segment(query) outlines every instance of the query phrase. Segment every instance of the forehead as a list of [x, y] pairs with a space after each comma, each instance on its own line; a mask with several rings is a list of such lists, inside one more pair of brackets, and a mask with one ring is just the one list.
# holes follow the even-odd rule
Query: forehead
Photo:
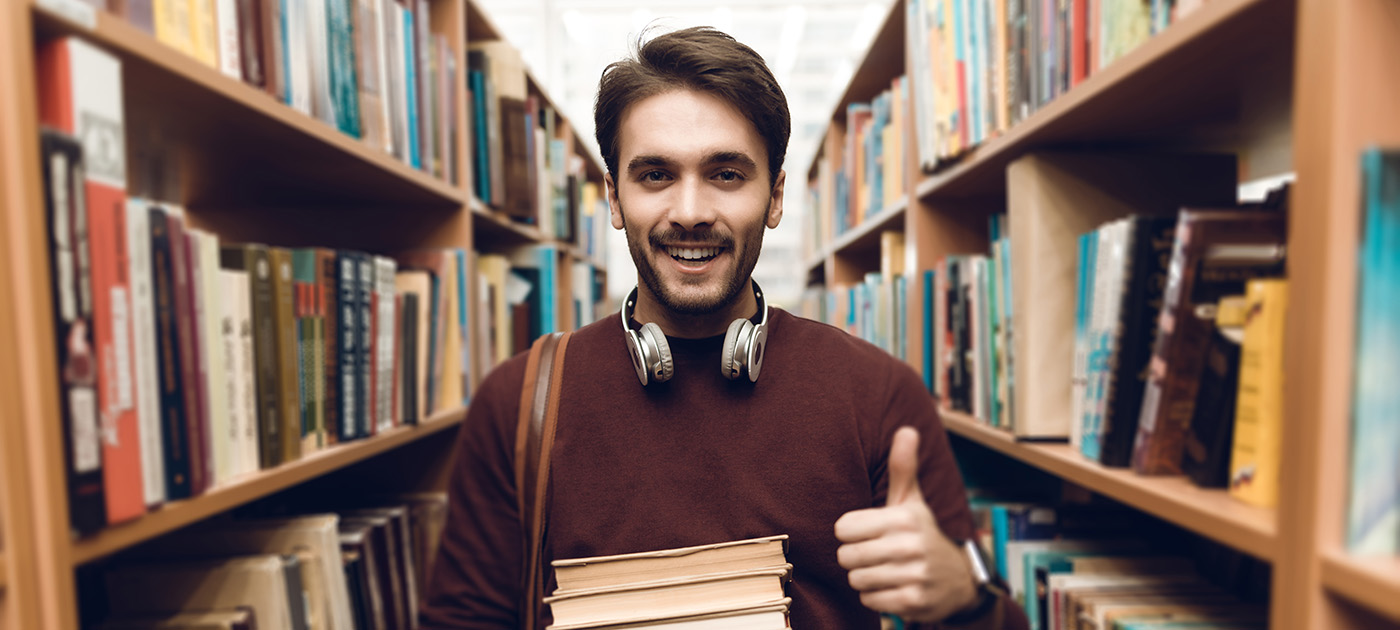
[[764, 142], [752, 122], [736, 108], [720, 98], [707, 93], [684, 89], [676, 89], [639, 100], [626, 109], [621, 119], [618, 150], [620, 163], [625, 165], [634, 155], [655, 155], [679, 161], [694, 160], [722, 151], [742, 152], [759, 164], [766, 164], [767, 154]]

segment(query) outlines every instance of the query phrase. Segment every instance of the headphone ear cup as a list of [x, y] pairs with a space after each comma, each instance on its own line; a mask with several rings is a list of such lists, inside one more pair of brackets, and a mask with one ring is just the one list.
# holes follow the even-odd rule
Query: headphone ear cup
[[656, 361], [650, 375], [658, 382], [664, 382], [670, 380], [674, 373], [674, 366], [672, 357], [664, 333], [656, 323], [648, 323], [642, 326], [641, 335], [643, 343], [649, 344], [656, 356]]
[[733, 380], [739, 377], [745, 362], [745, 358], [740, 356], [753, 327], [753, 323], [746, 319], [738, 319], [731, 323], [726, 333], [724, 344], [721, 355], [721, 370], [725, 378]]
[[747, 370], [749, 381], [757, 383], [761, 370], [767, 341], [766, 326], [755, 326], [750, 336], [745, 354], [747, 358]]

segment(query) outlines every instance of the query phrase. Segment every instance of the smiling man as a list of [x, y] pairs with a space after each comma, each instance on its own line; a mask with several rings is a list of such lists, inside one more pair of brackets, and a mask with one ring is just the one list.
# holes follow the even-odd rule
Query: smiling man
[[[595, 110], [597, 137], [605, 161], [612, 225], [625, 231], [640, 282], [619, 313], [574, 332], [563, 365], [560, 412], [551, 457], [544, 560], [630, 553], [784, 534], [789, 535], [791, 626], [808, 630], [878, 629], [878, 611], [949, 628], [1024, 628], [1027, 624], [1017, 607], [988, 580], [969, 540], [974, 531], [962, 483], [932, 401], [913, 370], [875, 347], [839, 330], [768, 306], [752, 276], [765, 231], [782, 221], [783, 163], [791, 127], [785, 96], [762, 59], [748, 47], [713, 29], [695, 28], [658, 36], [603, 72]], [[522, 528], [516, 502], [514, 447], [526, 362], [523, 354], [499, 366], [483, 382], [460, 432], [448, 521], [422, 616], [425, 628], [519, 628], [522, 615]]]

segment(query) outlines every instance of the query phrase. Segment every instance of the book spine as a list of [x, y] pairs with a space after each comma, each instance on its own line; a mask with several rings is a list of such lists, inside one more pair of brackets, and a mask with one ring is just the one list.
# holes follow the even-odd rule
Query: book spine
[[223, 359], [223, 382], [215, 382], [213, 386], [222, 387], [226, 405], [227, 421], [223, 434], [227, 461], [224, 473], [229, 480], [256, 469], [256, 464], [250, 469], [244, 457], [247, 449], [243, 442], [246, 433], [244, 427], [250, 418], [245, 414], [246, 388], [243, 371], [241, 340], [239, 334], [239, 311], [240, 299], [247, 290], [246, 275], [241, 272], [224, 269], [217, 269], [217, 292], [223, 297], [218, 301], [217, 330], [217, 342], [220, 346]]
[[250, 276], [250, 291], [255, 363], [254, 368], [258, 405], [259, 466], [264, 469], [275, 467], [286, 461], [282, 448], [283, 406], [279, 398], [278, 367], [280, 361], [277, 343], [276, 300], [272, 282], [272, 263], [267, 246], [253, 244], [246, 246], [246, 268]]
[[300, 408], [297, 337], [292, 274], [291, 251], [278, 247], [268, 247], [268, 254], [272, 268], [271, 279], [276, 357], [274, 364], [274, 372], [280, 411], [281, 426], [280, 431], [282, 462], [293, 461], [301, 457], [302, 426]]
[[133, 346], [131, 339], [130, 264], [127, 244], [125, 192], [89, 181], [87, 191], [89, 242], [92, 278], [95, 354], [98, 364], [98, 405], [101, 430], [106, 439], [102, 440], [102, 466], [108, 523], [115, 523], [129, 520], [145, 512], [146, 504], [141, 463], [140, 423], [135, 402], [135, 370]]
[[396, 264], [392, 259], [377, 255], [373, 260], [375, 267], [375, 295], [376, 299], [375, 352], [376, 369], [375, 378], [375, 421], [380, 432], [393, 428], [393, 380], [396, 333], [395, 316], [395, 287], [394, 283]]
[[401, 9], [403, 27], [402, 32], [403, 53], [402, 58], [405, 71], [405, 104], [407, 115], [407, 134], [408, 162], [415, 169], [422, 169], [420, 111], [419, 112], [420, 89], [419, 76], [420, 72], [416, 50], [414, 23], [415, 17], [411, 10]]
[[421, 303], [420, 296], [415, 293], [405, 293], [403, 297], [402, 321], [403, 331], [402, 336], [403, 344], [402, 375], [400, 387], [402, 406], [400, 412], [406, 424], [417, 424], [421, 416], [418, 407], [418, 341]]
[[1198, 486], [1206, 488], [1227, 488], [1229, 473], [1229, 450], [1233, 441], [1241, 352], [1240, 340], [1246, 307], [1244, 296], [1228, 296], [1219, 301], [1204, 358], [1195, 408], [1183, 449], [1182, 468], [1187, 477]]
[[194, 291], [191, 275], [192, 260], [190, 256], [189, 238], [178, 210], [165, 215], [169, 229], [170, 257], [172, 274], [176, 337], [182, 374], [181, 382], [184, 386], [185, 419], [189, 461], [190, 489], [194, 495], [202, 494], [209, 487], [208, 451], [205, 439], [206, 417], [203, 399], [202, 382], [194, 308]]
[[241, 470], [246, 473], [258, 471], [261, 465], [261, 445], [258, 415], [259, 409], [257, 382], [254, 323], [252, 307], [252, 290], [249, 271], [237, 269], [230, 296], [235, 304], [235, 321], [238, 343], [237, 349], [239, 362], [236, 377], [239, 387], [239, 397], [236, 403], [240, 406], [241, 452]]
[[211, 456], [212, 480], [216, 486], [232, 476], [232, 453], [229, 438], [230, 415], [227, 383], [228, 377], [222, 331], [223, 302], [227, 299], [220, 290], [219, 243], [216, 235], [203, 231], [191, 233], [198, 235], [200, 314], [200, 344], [205, 375], [204, 377], [208, 423], [208, 434]]
[[194, 494], [191, 481], [192, 471], [183, 370], [179, 348], [174, 271], [175, 261], [172, 250], [172, 235], [165, 211], [153, 206], [148, 210], [151, 242], [154, 311], [156, 324], [155, 334], [160, 368], [160, 393], [161, 423], [167, 499], [188, 498]]
[[338, 275], [337, 280], [337, 320], [339, 325], [337, 351], [338, 358], [336, 370], [339, 375], [340, 423], [340, 441], [349, 441], [357, 438], [360, 396], [358, 359], [360, 334], [358, 329], [359, 323], [357, 266], [354, 254], [350, 252], [340, 252], [337, 256]]
[[217, 24], [218, 18], [216, 0], [191, 0], [191, 22], [192, 46], [195, 58], [209, 67], [219, 68], [219, 32]]
[[217, 0], [217, 44], [219, 68], [225, 75], [239, 80], [242, 76], [242, 65], [240, 39], [240, 25], [239, 21], [238, 0]]
[[243, 81], [255, 87], [262, 88], [266, 85], [266, 76], [264, 70], [264, 48], [263, 43], [262, 0], [235, 0], [238, 12], [239, 36], [239, 57], [241, 74]]
[[373, 388], [374, 361], [371, 352], [374, 344], [373, 333], [373, 317], [374, 269], [372, 258], [368, 254], [358, 253], [355, 258], [356, 270], [356, 327], [357, 331], [356, 360], [356, 422], [358, 435], [363, 437], [371, 434], [371, 421], [373, 414], [370, 404]]
[[458, 248], [453, 251], [456, 267], [457, 294], [458, 300], [457, 308], [459, 332], [461, 339], [461, 351], [458, 358], [461, 368], [461, 379], [462, 405], [467, 405], [471, 395], [471, 367], [473, 354], [471, 350], [468, 308], [467, 258], [465, 249]]
[[[59, 377], [70, 525], [76, 536], [88, 535], [102, 528], [106, 520], [97, 388], [97, 362], [91, 351], [94, 347], [92, 298], [90, 288], [83, 279], [89, 272], [84, 182], [83, 151], [76, 138], [47, 128], [43, 133], [43, 165], [46, 188], [54, 310], [56, 315], [55, 340]], [[58, 54], [51, 47], [40, 54]]]
[[1231, 495], [1253, 505], [1272, 509], [1278, 502], [1278, 479], [1281, 462], [1284, 330], [1288, 300], [1287, 282], [1281, 280], [1251, 281], [1246, 290], [1246, 320], [1240, 360], [1238, 388], [1235, 411], [1235, 428], [1230, 460], [1229, 488]]
[[340, 439], [341, 414], [339, 370], [339, 327], [343, 325], [339, 318], [338, 293], [338, 277], [339, 271], [337, 257], [334, 251], [326, 249], [316, 249], [316, 271], [318, 279], [319, 305], [323, 317], [322, 370], [322, 421], [327, 445], [338, 443]]
[[132, 342], [135, 356], [136, 400], [139, 421], [145, 501], [149, 509], [165, 503], [165, 483], [161, 429], [160, 397], [158, 372], [159, 358], [156, 348], [156, 330], [152, 283], [150, 216], [147, 201], [131, 198], [127, 205], [127, 232], [131, 282]]

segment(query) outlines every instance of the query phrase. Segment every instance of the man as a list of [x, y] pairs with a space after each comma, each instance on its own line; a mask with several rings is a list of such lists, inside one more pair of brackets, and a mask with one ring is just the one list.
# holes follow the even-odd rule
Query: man
[[[750, 280], [765, 229], [777, 227], [783, 214], [784, 156], [791, 127], [785, 97], [764, 62], [752, 50], [716, 30], [699, 28], [662, 35], [641, 46], [637, 59], [613, 63], [602, 75], [595, 113], [614, 228], [625, 230], [640, 282], [622, 313], [575, 331], [563, 363], [562, 400], [551, 460], [546, 561], [671, 548], [781, 534], [789, 535], [791, 626], [805, 630], [878, 628], [878, 611], [951, 627], [1024, 627], [1026, 621], [1000, 592], [980, 586], [960, 542], [974, 534], [965, 491], [932, 402], [914, 371], [877, 348], [829, 326], [760, 307], [761, 293]], [[518, 625], [523, 546], [513, 473], [513, 452], [525, 362], [523, 354], [503, 364], [485, 379], [464, 423], [451, 485], [451, 507], [423, 618], [428, 628], [514, 628]]]

